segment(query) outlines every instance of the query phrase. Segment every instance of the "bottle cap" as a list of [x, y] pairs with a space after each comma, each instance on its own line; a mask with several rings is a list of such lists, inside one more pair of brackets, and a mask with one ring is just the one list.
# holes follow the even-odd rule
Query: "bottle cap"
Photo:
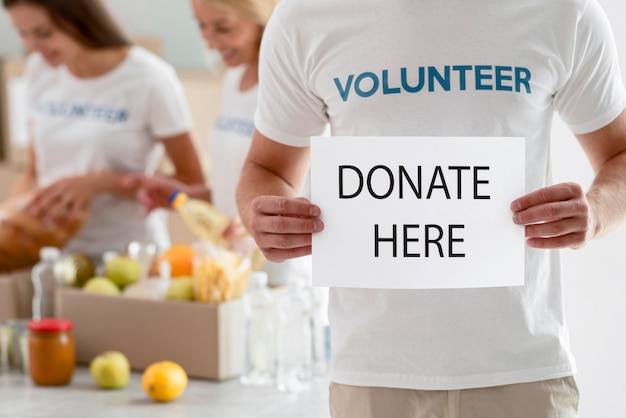
[[176, 208], [183, 204], [187, 201], [188, 197], [185, 193], [179, 190], [175, 190], [169, 197], [168, 199], [168, 203], [174, 208]]
[[32, 320], [28, 322], [27, 327], [30, 331], [39, 332], [55, 332], [68, 331], [73, 329], [73, 323], [69, 320], [58, 318], [46, 318], [38, 320]]
[[262, 271], [255, 271], [251, 272], [249, 277], [249, 281], [251, 285], [263, 287], [268, 285], [268, 275], [266, 272]]
[[50, 261], [55, 261], [60, 258], [61, 254], [60, 249], [56, 247], [46, 246], [40, 249], [39, 255], [41, 260]]

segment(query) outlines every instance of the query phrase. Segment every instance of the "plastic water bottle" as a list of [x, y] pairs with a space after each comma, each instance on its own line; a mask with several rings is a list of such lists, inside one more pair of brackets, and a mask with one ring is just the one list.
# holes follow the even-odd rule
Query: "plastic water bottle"
[[302, 281], [298, 280], [289, 284], [289, 289], [280, 299], [278, 305], [279, 320], [278, 343], [278, 361], [277, 388], [284, 392], [298, 392], [309, 388], [312, 375], [312, 347], [311, 306], [311, 298]]
[[56, 286], [56, 280], [54, 274], [54, 264], [62, 257], [59, 249], [55, 247], [43, 247], [40, 251], [40, 261], [31, 269], [31, 278], [33, 285], [34, 293], [32, 303], [32, 316], [34, 320], [39, 320], [43, 318], [54, 316], [54, 293]]
[[248, 290], [243, 294], [244, 314], [245, 312], [244, 369], [240, 380], [243, 385], [258, 386], [275, 384], [277, 371], [276, 360], [276, 321], [274, 297], [267, 286], [268, 278], [267, 273], [259, 271], [250, 273]]
[[327, 307], [328, 288], [312, 287], [308, 286], [307, 289], [309, 291], [311, 299], [311, 311], [312, 351], [312, 371], [313, 377], [326, 377], [329, 367], [329, 341]]

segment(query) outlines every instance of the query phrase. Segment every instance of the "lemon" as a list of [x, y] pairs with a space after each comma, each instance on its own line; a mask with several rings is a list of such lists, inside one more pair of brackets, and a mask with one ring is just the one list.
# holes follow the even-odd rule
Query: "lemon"
[[188, 377], [184, 369], [176, 363], [169, 361], [154, 362], [146, 368], [142, 377], [142, 385], [146, 393], [155, 400], [161, 402], [167, 402], [175, 399], [183, 393], [187, 385]]

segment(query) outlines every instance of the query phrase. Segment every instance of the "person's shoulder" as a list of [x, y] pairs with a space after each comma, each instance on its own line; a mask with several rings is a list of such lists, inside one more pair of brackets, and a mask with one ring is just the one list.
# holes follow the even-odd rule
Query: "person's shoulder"
[[175, 75], [176, 71], [172, 65], [152, 52], [140, 46], [135, 45], [130, 48], [127, 58], [130, 64], [130, 67], [142, 72], [146, 76], [153, 74], [157, 76], [162, 75], [170, 76]]
[[549, 5], [563, 11], [576, 12], [574, 13], [580, 14], [584, 12], [590, 5], [593, 7], [598, 7], [599, 3], [595, 0], [555, 0], [550, 2], [549, 1]]
[[[276, 7], [273, 14], [279, 19], [284, 19], [291, 21], [294, 19], [310, 17], [312, 13], [316, 13], [320, 11], [327, 11], [333, 7], [333, 1], [329, 0], [281, 0]], [[306, 21], [299, 21], [298, 24], [306, 22]]]
[[555, 7], [554, 14], [560, 16], [559, 21], [563, 21], [567, 24], [566, 22], [571, 21], [575, 22], [576, 26], [594, 28], [596, 28], [591, 30], [596, 33], [598, 29], [602, 32], [609, 25], [606, 19], [606, 13], [601, 3], [597, 0], [558, 0], [553, 3], [552, 1], [547, 3], [551, 4], [551, 7]]

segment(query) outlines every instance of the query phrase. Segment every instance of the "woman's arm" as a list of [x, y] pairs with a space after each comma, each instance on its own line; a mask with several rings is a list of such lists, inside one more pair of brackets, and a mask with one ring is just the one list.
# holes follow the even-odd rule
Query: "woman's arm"
[[186, 134], [163, 140], [168, 155], [175, 168], [175, 173], [170, 177], [164, 177], [137, 175], [126, 176], [120, 184], [126, 189], [134, 191], [137, 197], [144, 205], [147, 210], [151, 211], [157, 208], [170, 208], [169, 198], [172, 193], [177, 190], [183, 191], [190, 197], [211, 202], [211, 191], [205, 184], [200, 162], [190, 136]]
[[185, 184], [191, 185], [204, 184], [204, 178], [200, 162], [190, 134], [186, 133], [176, 136], [162, 139], [166, 152], [174, 167], [175, 173], [170, 177]]
[[[175, 171], [171, 178], [183, 184], [192, 185], [204, 184], [204, 179], [200, 163], [191, 138], [189, 132], [175, 136], [161, 139], [165, 148], [167, 156], [169, 157], [174, 167]], [[94, 191], [93, 195], [105, 192], [112, 193], [127, 198], [134, 199], [136, 195], [136, 189], [129, 188], [122, 184], [122, 179], [129, 174], [127, 173], [105, 171], [101, 172], [95, 172], [84, 175], [86, 181]]]
[[[130, 199], [136, 199], [137, 192], [139, 185], [130, 187], [122, 181], [129, 173], [106, 171], [97, 171], [78, 176], [61, 179], [37, 193], [33, 198], [28, 208], [33, 215], [45, 218], [52, 222], [63, 222], [74, 218], [88, 205], [91, 199], [100, 194], [106, 192]], [[185, 133], [177, 136], [162, 139], [165, 149], [175, 168], [173, 179], [188, 184], [203, 183], [202, 170], [189, 133]]]

